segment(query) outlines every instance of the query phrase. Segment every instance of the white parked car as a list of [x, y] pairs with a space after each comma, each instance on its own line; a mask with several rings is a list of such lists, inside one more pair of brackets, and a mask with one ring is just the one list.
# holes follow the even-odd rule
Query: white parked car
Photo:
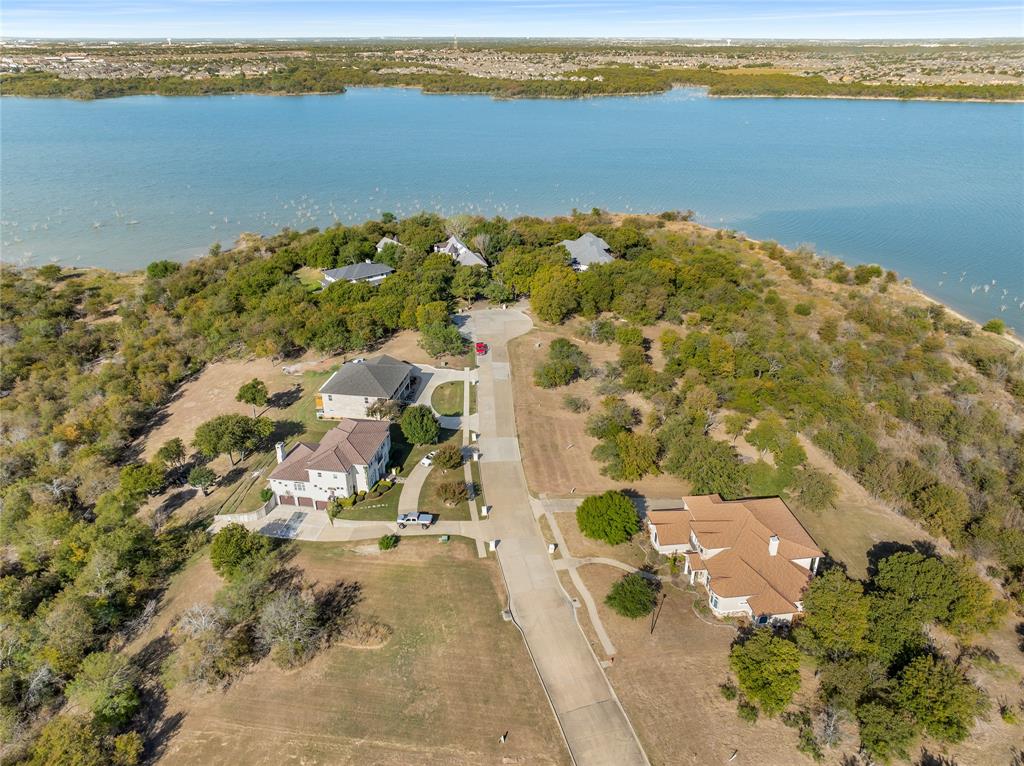
[[434, 458], [437, 452], [436, 450], [430, 452], [421, 459], [421, 464], [428, 467], [432, 465], [433, 458]]

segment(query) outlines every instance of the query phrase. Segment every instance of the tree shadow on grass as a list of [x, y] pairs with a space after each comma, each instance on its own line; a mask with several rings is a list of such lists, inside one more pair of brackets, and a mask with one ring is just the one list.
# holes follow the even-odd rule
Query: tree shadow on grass
[[868, 576], [873, 578], [877, 573], [878, 564], [884, 559], [892, 555], [905, 552], [909, 553], [916, 552], [928, 557], [940, 555], [932, 542], [925, 540], [915, 540], [910, 544], [894, 541], [882, 541], [875, 544], [867, 553], [868, 564], [867, 571]]
[[277, 409], [285, 409], [297, 403], [301, 398], [304, 392], [304, 386], [300, 383], [295, 383], [292, 387], [275, 393], [268, 398], [268, 402], [269, 407]]
[[154, 762], [164, 753], [171, 739], [180, 728], [185, 716], [181, 711], [167, 717], [168, 696], [161, 679], [164, 663], [174, 650], [174, 644], [166, 633], [149, 642], [139, 651], [134, 660], [140, 675], [138, 687], [141, 700], [141, 706], [137, 718], [144, 745], [144, 755], [147, 762]]
[[187, 488], [168, 495], [158, 507], [154, 511], [154, 518], [161, 524], [173, 514], [173, 512], [179, 509], [196, 496], [197, 492], [196, 488]]
[[306, 432], [306, 426], [299, 421], [291, 420], [279, 420], [274, 422], [274, 429], [269, 438], [270, 443], [274, 443], [283, 441], [285, 442]]

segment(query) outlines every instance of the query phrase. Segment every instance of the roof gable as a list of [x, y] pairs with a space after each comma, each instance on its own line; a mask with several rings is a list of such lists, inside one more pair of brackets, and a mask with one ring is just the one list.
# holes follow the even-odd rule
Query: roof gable
[[387, 265], [371, 261], [358, 263], [339, 268], [324, 270], [324, 277], [332, 281], [346, 281], [368, 279], [381, 276], [385, 276], [393, 272], [393, 268]]
[[371, 397], [378, 398], [393, 398], [413, 370], [412, 366], [386, 355], [382, 355], [362, 362], [349, 362], [343, 365], [320, 387], [319, 392], [325, 394]]
[[582, 266], [587, 266], [612, 262], [614, 258], [610, 255], [610, 246], [601, 238], [588, 231], [576, 240], [564, 240], [558, 244], [566, 248], [575, 262]]
[[297, 444], [271, 474], [269, 478], [297, 481], [308, 481], [308, 471], [323, 471], [344, 472], [358, 465], [369, 465], [374, 456], [389, 436], [389, 424], [385, 421], [345, 418], [334, 428], [327, 432], [321, 442], [316, 445], [301, 443]]

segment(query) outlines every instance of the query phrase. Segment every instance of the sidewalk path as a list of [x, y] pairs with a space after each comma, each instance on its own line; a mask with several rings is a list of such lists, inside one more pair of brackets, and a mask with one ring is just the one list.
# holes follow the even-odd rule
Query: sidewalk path
[[561, 586], [533, 512], [520, 457], [514, 415], [507, 341], [530, 330], [530, 319], [518, 311], [491, 309], [472, 312], [469, 328], [476, 339], [488, 342], [492, 351], [480, 361], [478, 399], [482, 479], [492, 518], [479, 524], [491, 539], [499, 540], [497, 554], [509, 593], [511, 612], [524, 637], [562, 729], [576, 766], [645, 766], [648, 762], [634, 731], [576, 619], [574, 607]]

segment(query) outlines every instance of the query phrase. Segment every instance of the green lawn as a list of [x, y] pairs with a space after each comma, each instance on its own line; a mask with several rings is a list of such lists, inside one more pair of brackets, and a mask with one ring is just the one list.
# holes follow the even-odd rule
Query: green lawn
[[301, 267], [293, 274], [309, 292], [314, 292], [322, 289], [322, 274], [320, 270], [309, 267]]
[[440, 385], [435, 388], [431, 397], [431, 407], [439, 414], [443, 416], [459, 416], [463, 415], [464, 385], [463, 381], [451, 381]]
[[477, 386], [471, 384], [469, 388], [469, 415], [477, 414]]
[[[464, 470], [461, 466], [457, 469], [445, 470], [435, 466], [431, 470], [424, 483], [419, 496], [418, 511], [437, 514], [441, 520], [452, 521], [471, 520], [468, 502], [463, 502], [454, 508], [444, 505], [437, 495], [437, 489], [443, 483], [454, 481], [464, 481]], [[434, 448], [443, 444], [449, 444], [461, 445], [461, 431], [443, 431], [444, 441], [439, 442]]]
[[[345, 508], [337, 518], [347, 520], [394, 521], [397, 517], [399, 499], [403, 485], [399, 482], [389, 491], [377, 498], [367, 499], [351, 508]], [[410, 445], [405, 439], [398, 425], [392, 425], [391, 430], [392, 444], [391, 465], [400, 467], [399, 476], [407, 476], [414, 466], [430, 451], [435, 449], [440, 445]], [[460, 439], [461, 432], [443, 429], [440, 438], [441, 444]]]

